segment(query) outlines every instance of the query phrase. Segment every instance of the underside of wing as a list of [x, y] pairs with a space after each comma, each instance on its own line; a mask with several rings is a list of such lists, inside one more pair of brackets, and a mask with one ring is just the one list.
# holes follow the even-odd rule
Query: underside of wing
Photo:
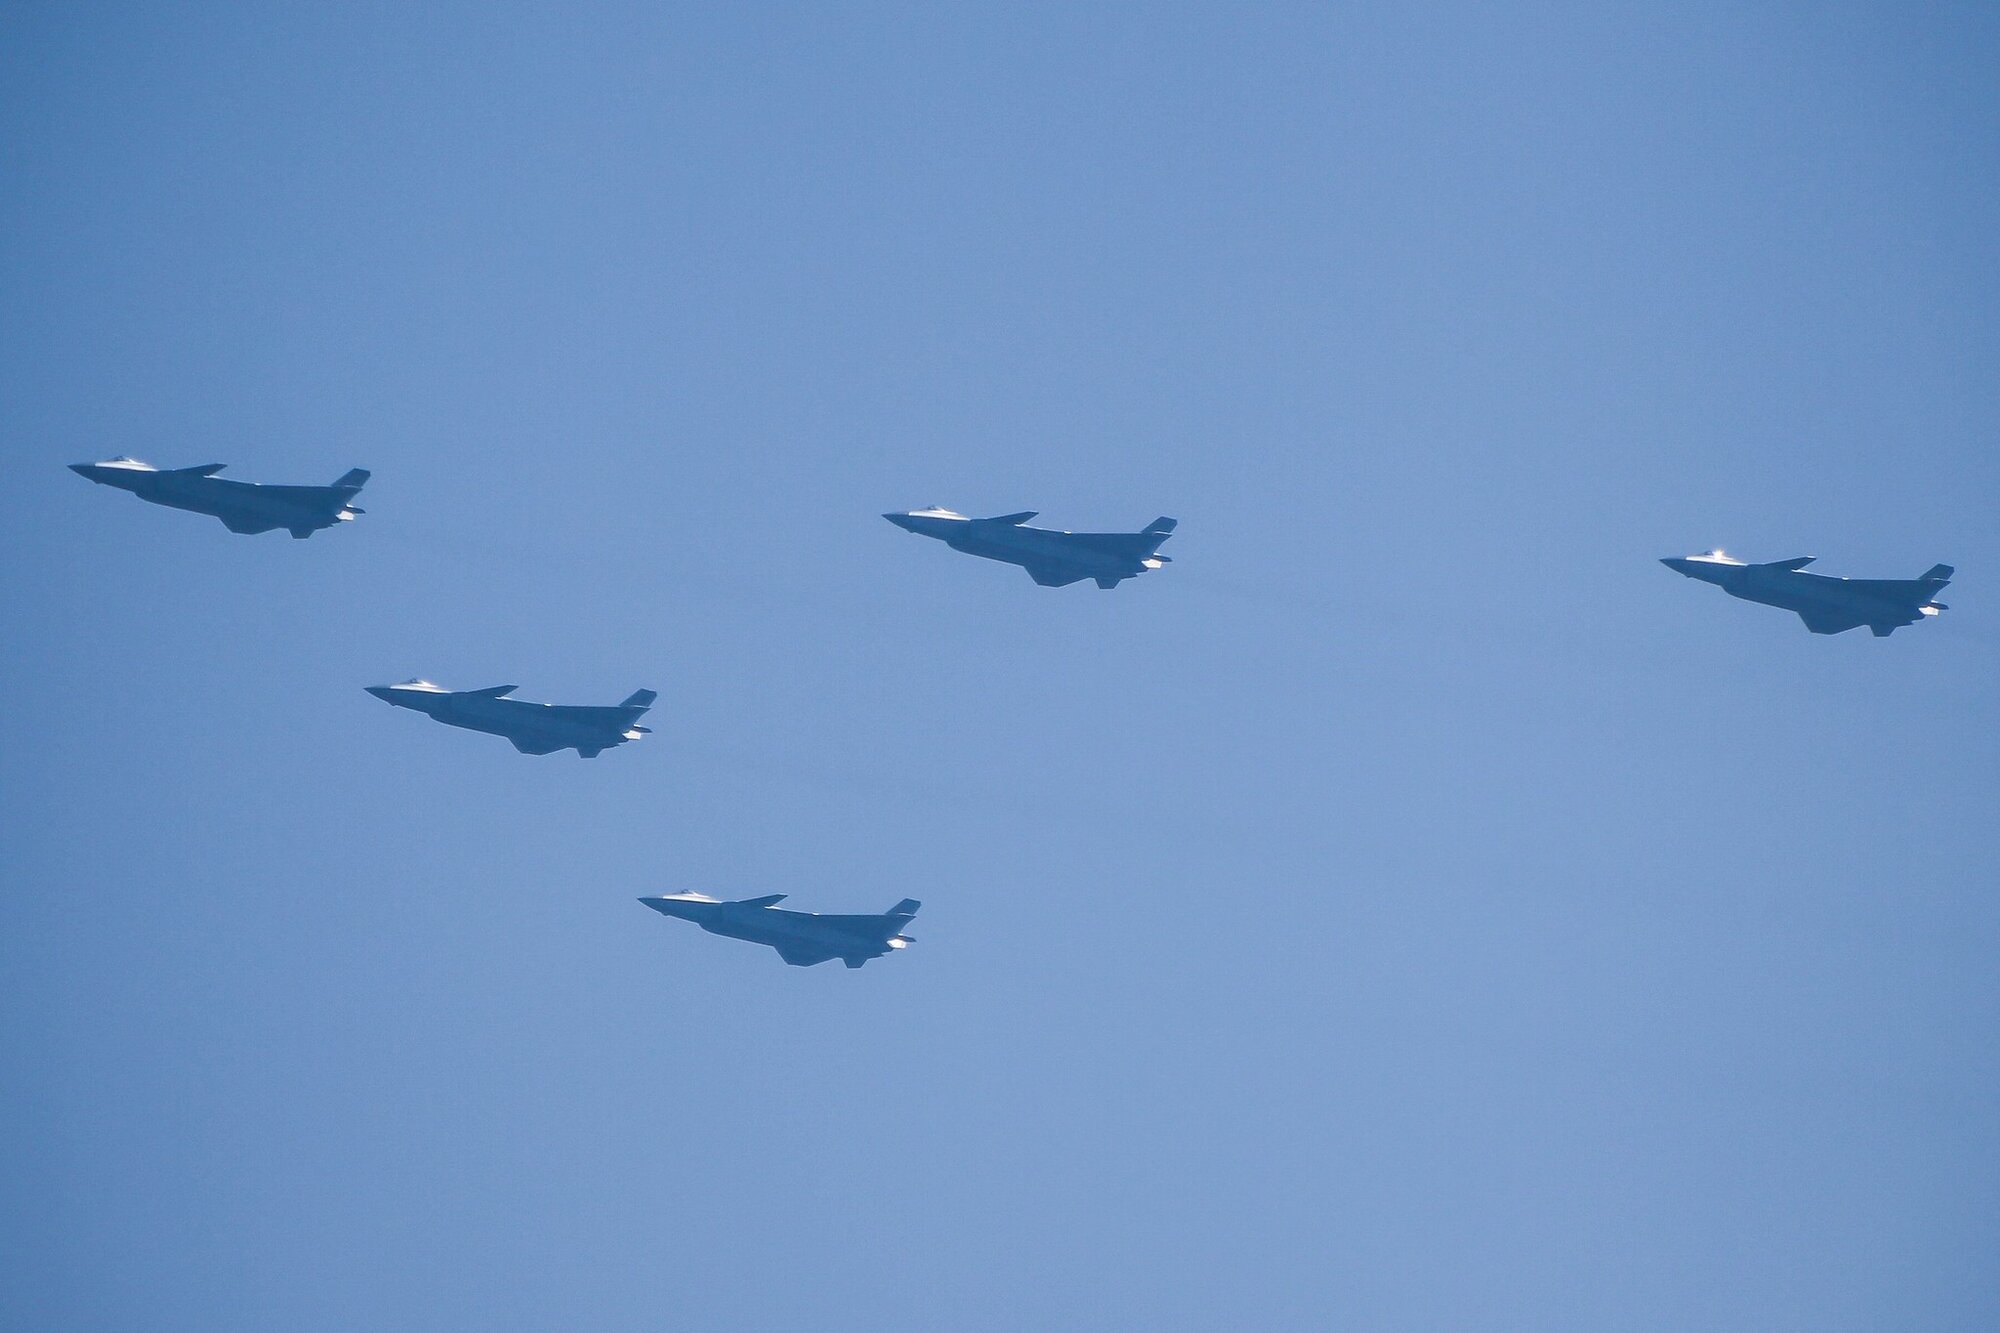
[[1797, 613], [1810, 632], [1817, 634], [1838, 634], [1867, 623], [1866, 617], [1856, 615], [1850, 612], [1827, 609], [1802, 610]]
[[336, 502], [346, 497], [331, 487], [263, 484], [257, 487], [259, 498], [265, 498], [308, 509], [323, 509], [336, 507]]
[[801, 946], [777, 946], [777, 951], [785, 963], [795, 966], [812, 966], [827, 961], [837, 955], [833, 953]]
[[224, 525], [232, 532], [241, 534], [252, 535], [271, 531], [282, 525], [265, 519], [241, 515], [224, 514], [219, 516]]
[[521, 753], [533, 755], [546, 755], [568, 747], [563, 744], [520, 738], [510, 738], [512, 744]]
[[1864, 596], [1890, 602], [1901, 602], [1919, 603], [1927, 599], [1927, 594], [1932, 590], [1920, 581], [1910, 580], [1885, 580], [1847, 579], [1842, 581], [1843, 590]]
[[1089, 576], [1060, 566], [1040, 565], [1029, 565], [1026, 570], [1036, 583], [1043, 586], [1057, 587], [1064, 586], [1080, 581]]

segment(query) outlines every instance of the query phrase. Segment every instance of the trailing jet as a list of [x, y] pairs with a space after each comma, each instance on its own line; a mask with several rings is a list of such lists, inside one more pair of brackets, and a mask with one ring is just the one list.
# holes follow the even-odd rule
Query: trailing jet
[[1898, 628], [1936, 615], [1948, 608], [1932, 600], [1956, 573], [1951, 565], [1938, 564], [1914, 580], [1845, 579], [1801, 572], [1815, 557], [1804, 557], [1762, 564], [1746, 564], [1718, 550], [1682, 558], [1663, 558], [1662, 563], [1682, 575], [1717, 585], [1732, 596], [1796, 612], [1812, 634], [1837, 634], [1866, 624], [1876, 637], [1885, 637]]
[[218, 463], [164, 471], [130, 458], [122, 457], [104, 462], [70, 465], [72, 470], [94, 482], [125, 490], [148, 502], [216, 517], [234, 533], [257, 534], [283, 528], [300, 540], [316, 531], [345, 522], [364, 512], [350, 503], [370, 477], [368, 470], [354, 468], [328, 486], [258, 484], [217, 478], [226, 465]]
[[1177, 520], [1162, 516], [1139, 533], [1074, 533], [1025, 526], [1036, 511], [974, 519], [938, 506], [906, 513], [887, 513], [883, 517], [907, 531], [941, 540], [958, 551], [1023, 567], [1039, 585], [1062, 586], [1093, 578], [1101, 589], [1111, 589], [1124, 579], [1161, 567], [1170, 560], [1155, 553], [1174, 531]]
[[811, 966], [839, 957], [848, 968], [859, 968], [868, 960], [908, 946], [913, 939], [900, 933], [920, 908], [918, 900], [904, 899], [881, 915], [824, 915], [776, 908], [788, 895], [775, 894], [738, 901], [720, 901], [695, 892], [639, 899], [643, 904], [665, 915], [691, 921], [710, 933], [771, 946], [788, 965]]
[[391, 686], [366, 687], [368, 693], [392, 705], [421, 711], [440, 723], [506, 737], [523, 754], [543, 755], [571, 747], [584, 759], [595, 758], [602, 750], [642, 738], [650, 729], [636, 724], [658, 698], [655, 691], [640, 689], [616, 706], [574, 706], [542, 704], [507, 698], [518, 686], [506, 685], [461, 692], [448, 691], [428, 681], [418, 679]]

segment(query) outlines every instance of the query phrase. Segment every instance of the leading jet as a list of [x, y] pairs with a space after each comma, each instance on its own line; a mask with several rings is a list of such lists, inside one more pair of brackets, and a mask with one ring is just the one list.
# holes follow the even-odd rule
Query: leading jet
[[329, 486], [255, 484], [217, 477], [226, 465], [218, 463], [165, 471], [126, 456], [102, 462], [73, 464], [70, 469], [92, 481], [127, 491], [151, 503], [213, 516], [236, 534], [258, 534], [282, 528], [299, 540], [352, 519], [364, 512], [350, 503], [372, 475], [360, 467], [350, 470]]
[[1171, 559], [1156, 552], [1177, 526], [1176, 519], [1162, 516], [1139, 533], [1076, 533], [1025, 526], [1038, 512], [1029, 511], [988, 518], [971, 518], [942, 507], [883, 515], [890, 522], [907, 531], [938, 539], [960, 552], [1022, 566], [1039, 585], [1062, 586], [1093, 578], [1101, 589], [1112, 589], [1123, 580], [1161, 567]]
[[417, 710], [441, 723], [505, 737], [523, 754], [544, 755], [573, 747], [583, 759], [595, 758], [605, 749], [642, 738], [650, 729], [636, 724], [658, 698], [656, 692], [642, 688], [616, 706], [575, 706], [543, 704], [507, 698], [518, 687], [510, 685], [454, 692], [419, 678], [398, 685], [366, 687], [370, 694], [394, 706]]
[[1717, 550], [1679, 558], [1663, 558], [1661, 563], [1687, 577], [1719, 586], [1731, 596], [1796, 612], [1812, 634], [1836, 634], [1865, 625], [1878, 637], [1886, 637], [1897, 628], [1934, 617], [1948, 608], [1934, 599], [1956, 573], [1951, 565], [1937, 564], [1914, 580], [1869, 580], [1840, 578], [1802, 572], [1815, 556], [1751, 565]]
[[710, 933], [773, 947], [786, 964], [809, 967], [839, 957], [850, 970], [914, 942], [900, 932], [922, 906], [917, 900], [904, 899], [880, 915], [826, 915], [776, 908], [788, 895], [775, 894], [738, 901], [722, 901], [694, 892], [639, 899], [643, 904], [665, 915], [691, 921]]

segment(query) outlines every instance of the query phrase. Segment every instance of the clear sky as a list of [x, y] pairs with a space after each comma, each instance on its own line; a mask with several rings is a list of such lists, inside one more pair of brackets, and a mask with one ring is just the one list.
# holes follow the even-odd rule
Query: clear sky
[[[11, 486], [0, 531], [0, 1304], [23, 1329], [1990, 1329], [2000, 1322], [2000, 859], [1995, 832], [2000, 470], [2000, 19], [1988, 5], [1097, 5], [13, 4], [0, 13], [0, 435]], [[1824, 638], [1655, 563], [1709, 546], [1866, 577], [1958, 565], [1949, 615], [1887, 638]], [[1119, 587], [1053, 589], [898, 531], [877, 515], [933, 503], [1099, 530], [1178, 516], [1170, 567]], [[362, 520], [310, 538], [249, 537], [85, 483], [62, 465], [120, 454], [280, 482], [373, 468]], [[361, 691], [412, 675], [581, 703], [659, 689], [652, 737], [587, 763], [432, 724]], [[803, 968], [646, 911], [636, 897], [681, 889], [861, 912], [920, 897], [916, 947], [861, 969]]]

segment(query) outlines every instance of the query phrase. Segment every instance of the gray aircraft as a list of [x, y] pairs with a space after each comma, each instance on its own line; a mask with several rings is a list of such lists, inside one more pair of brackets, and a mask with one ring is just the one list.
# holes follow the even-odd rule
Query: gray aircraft
[[643, 904], [665, 915], [691, 921], [711, 933], [773, 947], [787, 965], [810, 966], [839, 957], [848, 968], [858, 968], [871, 959], [908, 946], [913, 939], [900, 933], [921, 907], [919, 901], [905, 898], [881, 915], [826, 915], [776, 908], [788, 895], [775, 894], [738, 901], [721, 901], [695, 892], [639, 899]]
[[1682, 575], [1719, 586], [1731, 596], [1796, 612], [1812, 634], [1837, 634], [1866, 624], [1876, 637], [1886, 637], [1897, 628], [1935, 616], [1947, 608], [1932, 598], [1949, 583], [1955, 571], [1951, 565], [1937, 564], [1914, 580], [1868, 580], [1839, 578], [1801, 572], [1816, 557], [1803, 557], [1761, 564], [1747, 564], [1716, 550], [1682, 558], [1662, 558], [1662, 563]]
[[453, 692], [418, 678], [398, 685], [366, 687], [368, 693], [390, 704], [423, 712], [440, 723], [506, 737], [523, 754], [544, 755], [573, 747], [583, 759], [595, 758], [602, 750], [642, 738], [650, 730], [636, 724], [658, 698], [655, 691], [640, 689], [616, 706], [574, 706], [542, 704], [507, 698], [518, 686], [506, 685], [477, 690]]
[[301, 540], [316, 531], [345, 522], [364, 512], [350, 503], [370, 477], [368, 470], [354, 468], [328, 486], [258, 484], [217, 478], [226, 465], [218, 463], [164, 471], [133, 459], [123, 457], [103, 462], [70, 465], [72, 470], [96, 483], [126, 490], [151, 503], [213, 516], [236, 534], [258, 534], [282, 528]]
[[1162, 516], [1139, 533], [1077, 533], [1029, 527], [1027, 521], [1037, 516], [1035, 510], [988, 518], [971, 518], [947, 509], [936, 507], [904, 513], [887, 513], [883, 517], [907, 531], [938, 539], [960, 552], [1022, 566], [1039, 585], [1062, 586], [1093, 578], [1101, 589], [1111, 589], [1123, 580], [1167, 564], [1171, 559], [1157, 555], [1158, 547], [1175, 531], [1176, 520]]

